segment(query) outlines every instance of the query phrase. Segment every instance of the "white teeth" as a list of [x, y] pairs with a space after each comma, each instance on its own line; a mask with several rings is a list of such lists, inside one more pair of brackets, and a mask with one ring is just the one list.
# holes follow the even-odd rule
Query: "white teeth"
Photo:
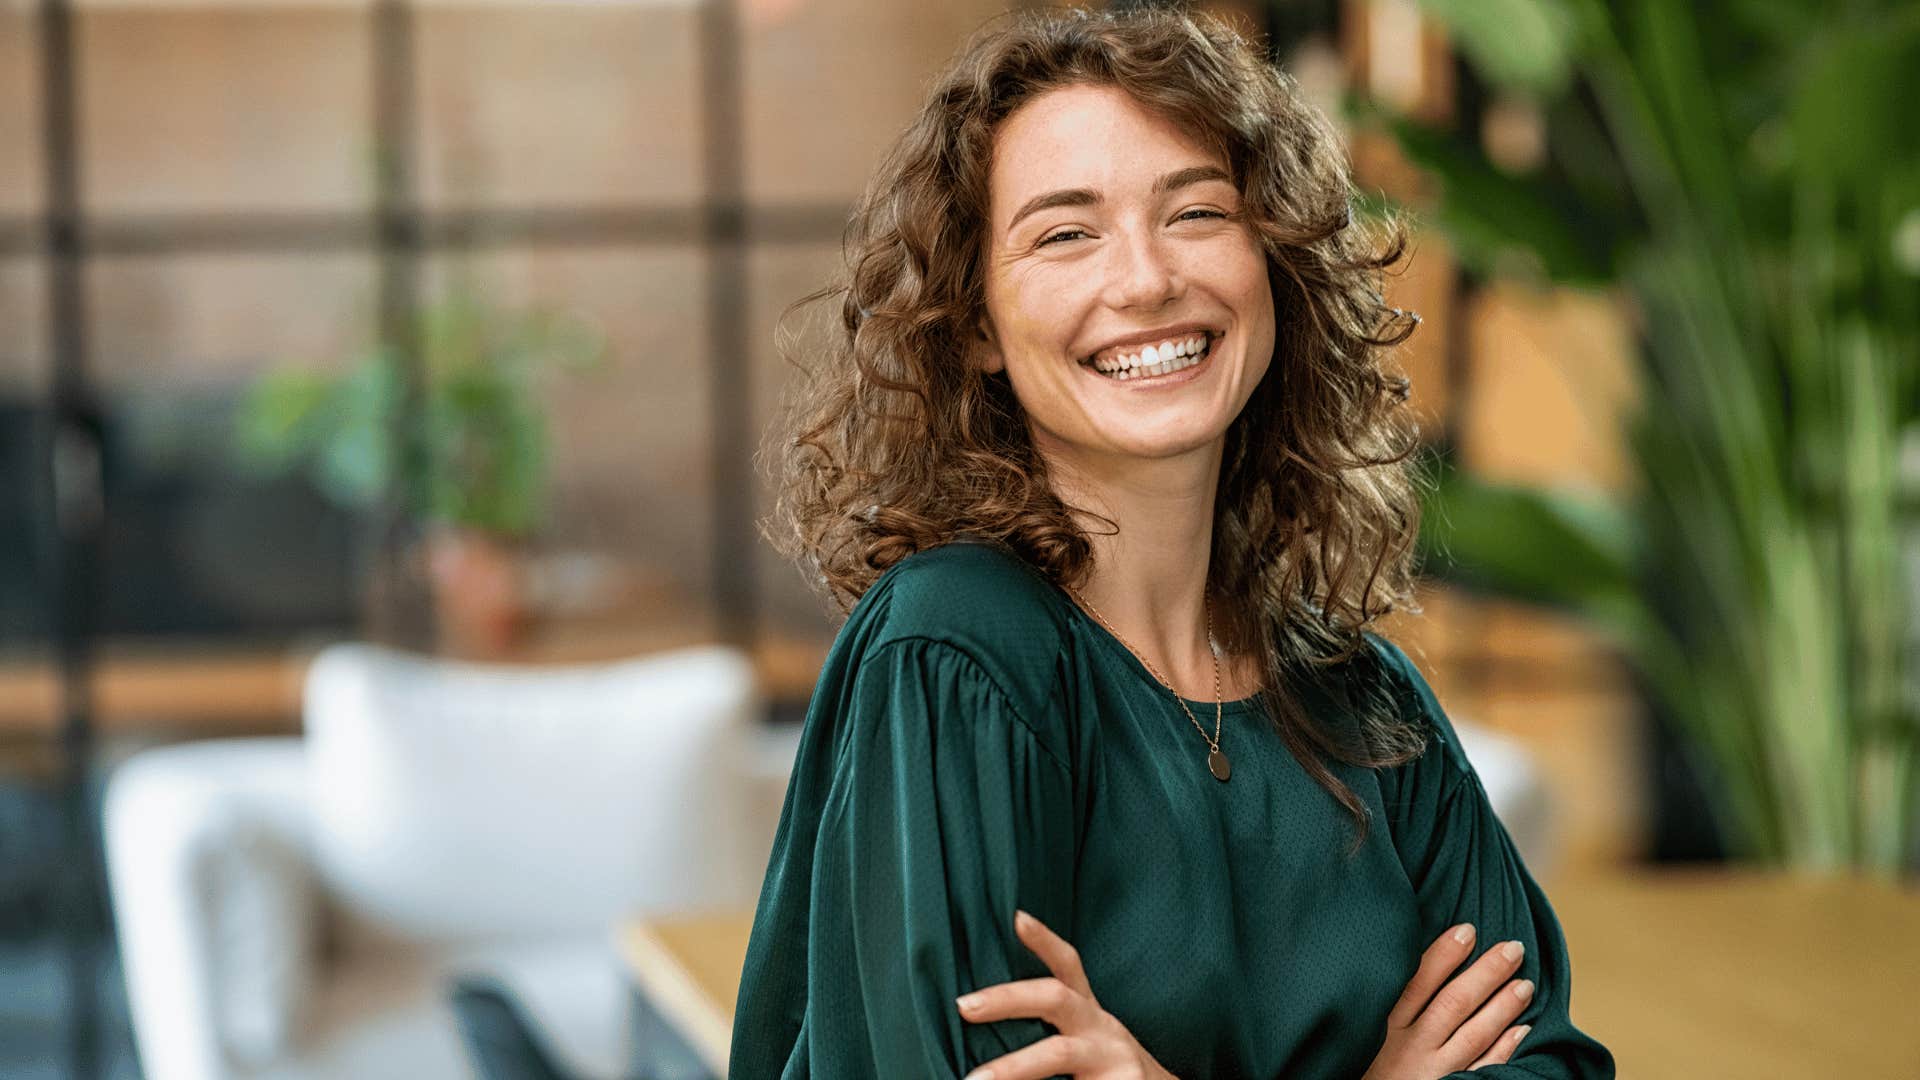
[[1197, 337], [1159, 347], [1149, 346], [1136, 356], [1119, 355], [1096, 361], [1091, 366], [1107, 377], [1120, 381], [1168, 374], [1198, 364], [1210, 352], [1211, 336], [1202, 335]]
[[1181, 357], [1205, 353], [1211, 339], [1210, 335], [1203, 333], [1184, 339], [1174, 340], [1149, 346], [1134, 354], [1115, 353], [1094, 360], [1091, 365], [1100, 371], [1111, 375], [1129, 369], [1144, 369]]

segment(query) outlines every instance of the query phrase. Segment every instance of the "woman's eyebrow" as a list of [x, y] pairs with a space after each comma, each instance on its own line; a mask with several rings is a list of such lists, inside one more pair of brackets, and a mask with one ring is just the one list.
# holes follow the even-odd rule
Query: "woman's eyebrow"
[[[1022, 206], [1009, 223], [1009, 231], [1028, 215], [1049, 208], [1064, 206], [1081, 206], [1096, 205], [1102, 201], [1101, 195], [1090, 189], [1078, 188], [1057, 190], [1034, 197]], [[1231, 177], [1217, 166], [1203, 165], [1184, 168], [1161, 176], [1153, 185], [1153, 194], [1160, 194], [1195, 184], [1212, 180], [1231, 181]]]

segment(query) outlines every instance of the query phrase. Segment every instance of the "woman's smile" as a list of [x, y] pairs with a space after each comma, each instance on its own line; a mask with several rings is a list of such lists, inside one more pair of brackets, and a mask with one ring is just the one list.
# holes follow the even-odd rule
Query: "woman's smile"
[[1208, 372], [1222, 336], [1217, 332], [1203, 332], [1173, 337], [1159, 343], [1107, 350], [1081, 362], [1080, 366], [1098, 380], [1135, 391], [1156, 390], [1177, 386], [1200, 378]]

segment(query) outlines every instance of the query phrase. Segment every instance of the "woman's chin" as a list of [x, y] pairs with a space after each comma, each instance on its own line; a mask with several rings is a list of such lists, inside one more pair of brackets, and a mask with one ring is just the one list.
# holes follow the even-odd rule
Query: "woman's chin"
[[1135, 426], [1122, 430], [1109, 429], [1098, 442], [1104, 456], [1136, 459], [1144, 462], [1170, 460], [1216, 444], [1225, 434], [1227, 424], [1179, 423], [1148, 431]]

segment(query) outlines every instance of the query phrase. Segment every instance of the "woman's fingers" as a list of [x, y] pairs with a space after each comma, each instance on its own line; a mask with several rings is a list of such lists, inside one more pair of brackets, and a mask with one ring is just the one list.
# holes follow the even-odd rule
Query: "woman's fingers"
[[[1509, 941], [1490, 949], [1465, 971], [1442, 987], [1414, 1024], [1431, 1046], [1446, 1045], [1463, 1023], [1502, 986], [1518, 967], [1524, 955], [1524, 946], [1516, 941]], [[1485, 1034], [1489, 1040], [1504, 1026], [1504, 1021]], [[1468, 1057], [1477, 1056], [1483, 1046], [1474, 1047]]]
[[1012, 981], [983, 988], [955, 999], [963, 1019], [977, 1023], [1019, 1017], [1044, 1019], [1061, 1031], [1077, 1030], [1097, 1013], [1098, 1005], [1091, 992], [1077, 951], [1033, 916], [1016, 909], [1015, 929], [1024, 944], [1044, 961], [1054, 976]]
[[1464, 924], [1451, 929], [1426, 950], [1414, 975], [1389, 1015], [1385, 1043], [1369, 1071], [1370, 1076], [1432, 1075], [1431, 1069], [1445, 1074], [1508, 1061], [1529, 1029], [1508, 1026], [1528, 1005], [1533, 984], [1524, 980], [1508, 981], [1524, 957], [1524, 945], [1517, 941], [1503, 942], [1490, 949], [1457, 977], [1452, 974], [1472, 952], [1474, 927]]
[[958, 998], [956, 1004], [964, 1018], [973, 1023], [1016, 1017], [1037, 1017], [1052, 1023], [1058, 1033], [993, 1060], [968, 1074], [967, 1080], [1041, 1080], [1062, 1075], [1134, 1076], [1166, 1074], [1123, 1024], [1100, 1008], [1092, 993], [1077, 950], [1029, 914], [1015, 910], [1015, 930], [1023, 943], [1044, 961], [1054, 976], [996, 984]]
[[1063, 1031], [1083, 1020], [1082, 1010], [1091, 1002], [1056, 977], [1042, 977], [998, 984], [961, 996], [956, 1003], [964, 1019], [977, 1023], [1024, 1017], [1044, 1019]]
[[1504, 986], [1470, 1019], [1460, 1026], [1442, 1047], [1443, 1053], [1461, 1060], [1470, 1059], [1495, 1044], [1497, 1039], [1530, 1003], [1534, 987], [1529, 980], [1516, 980]]
[[1460, 924], [1441, 936], [1427, 948], [1415, 973], [1389, 1015], [1388, 1022], [1391, 1027], [1403, 1028], [1411, 1025], [1447, 978], [1471, 952], [1475, 929], [1471, 924]]
[[1073, 1074], [1079, 1069], [1092, 1063], [1084, 1060], [1086, 1044], [1072, 1036], [1056, 1034], [990, 1061], [968, 1074], [965, 1080], [1044, 1080], [1051, 1077]]
[[1091, 988], [1083, 969], [1077, 950], [1034, 917], [1023, 911], [1015, 910], [1015, 929], [1022, 942], [1046, 964], [1054, 976], [1071, 988], [1092, 998]]
[[1530, 1030], [1530, 1025], [1520, 1025], [1510, 1029], [1483, 1055], [1468, 1067], [1469, 1071], [1478, 1069], [1484, 1066], [1502, 1064], [1507, 1062]]

